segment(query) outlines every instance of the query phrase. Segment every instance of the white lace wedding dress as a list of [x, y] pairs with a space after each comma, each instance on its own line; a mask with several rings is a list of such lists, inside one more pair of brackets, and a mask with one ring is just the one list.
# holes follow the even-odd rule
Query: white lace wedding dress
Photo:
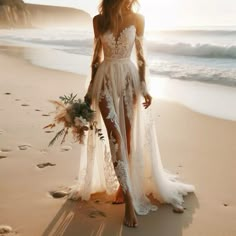
[[[145, 93], [145, 84], [140, 82], [138, 67], [143, 65], [142, 39], [136, 35], [136, 29], [133, 24], [124, 28], [117, 39], [114, 36], [110, 31], [95, 39], [94, 59], [96, 60], [98, 49], [102, 47], [104, 56], [104, 60], [98, 65], [97, 71], [94, 79], [92, 92], [93, 102], [92, 107], [96, 112], [96, 120], [105, 137], [105, 141], [101, 141], [93, 131], [89, 131], [86, 143], [81, 149], [77, 182], [71, 191], [70, 198], [75, 199], [81, 198], [85, 200], [89, 199], [92, 193], [105, 191], [109, 194], [113, 193], [117, 190], [119, 182], [124, 189], [130, 191], [136, 213], [141, 215], [145, 215], [151, 210], [157, 210], [156, 206], [152, 205], [147, 197], [150, 193], [161, 202], [169, 203], [176, 207], [181, 207], [183, 202], [183, 196], [190, 192], [194, 192], [194, 186], [182, 183], [176, 180], [176, 176], [172, 175], [164, 170], [161, 161], [155, 130], [154, 123], [151, 116], [150, 107], [146, 111], [142, 105], [143, 93]], [[110, 121], [114, 126], [115, 131], [108, 134], [101, 116], [99, 108], [99, 103], [102, 99], [106, 101], [108, 113], [106, 119]], [[125, 113], [128, 118], [131, 125], [131, 140], [130, 153], [128, 153], [126, 134]], [[137, 66], [130, 60], [132, 48], [136, 45], [137, 59]], [[117, 135], [113, 136], [114, 132], [118, 134], [119, 142], [117, 140]], [[120, 178], [118, 182], [116, 175]]]

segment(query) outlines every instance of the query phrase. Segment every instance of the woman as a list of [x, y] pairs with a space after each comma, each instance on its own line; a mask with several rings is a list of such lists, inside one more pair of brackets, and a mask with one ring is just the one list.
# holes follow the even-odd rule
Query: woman
[[[83, 177], [81, 176], [82, 170], [80, 170], [79, 185], [77, 193], [85, 199], [89, 198], [90, 194], [96, 191], [102, 191], [113, 192], [108, 189], [113, 186], [115, 180], [111, 178], [112, 174], [107, 175], [107, 169], [111, 173], [115, 171], [116, 176], [120, 184], [116, 194], [115, 204], [125, 202], [125, 210], [124, 225], [135, 228], [138, 224], [136, 214], [145, 215], [150, 211], [158, 208], [151, 203], [147, 196], [149, 194], [161, 202], [171, 203], [177, 212], [183, 212], [183, 196], [190, 192], [194, 191], [194, 187], [190, 185], [184, 184], [176, 181], [175, 177], [164, 171], [160, 158], [155, 132], [155, 128], [149, 113], [142, 108], [148, 108], [151, 104], [152, 98], [148, 92], [146, 87], [145, 72], [145, 59], [143, 55], [142, 42], [144, 30], [144, 16], [134, 13], [133, 7], [137, 0], [103, 0], [100, 6], [100, 14], [94, 17], [93, 22], [95, 39], [94, 44], [94, 54], [92, 64], [92, 72], [91, 81], [85, 99], [96, 110], [98, 123], [106, 127], [109, 145], [101, 148], [91, 133], [88, 135], [87, 148], [87, 161]], [[134, 45], [136, 46], [137, 66], [130, 60], [131, 52]], [[109, 169], [109, 161], [113, 162], [114, 170]], [[143, 107], [140, 105], [142, 96], [144, 98]], [[99, 117], [103, 118], [101, 124], [99, 121]], [[104, 60], [102, 60], [102, 51], [104, 55]], [[106, 156], [103, 158], [103, 152]]]

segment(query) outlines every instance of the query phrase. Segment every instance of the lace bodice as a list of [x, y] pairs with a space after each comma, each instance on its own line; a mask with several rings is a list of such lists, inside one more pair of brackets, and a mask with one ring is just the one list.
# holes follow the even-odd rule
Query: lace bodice
[[112, 32], [108, 32], [101, 36], [101, 40], [103, 48], [104, 54], [104, 58], [117, 59], [125, 58], [129, 58], [134, 44], [136, 32], [136, 29], [134, 25], [130, 25], [132, 26], [125, 27], [120, 33], [119, 37], [116, 39], [113, 34]]
[[111, 31], [109, 31], [94, 38], [94, 50], [93, 57], [91, 65], [92, 69], [92, 76], [88, 92], [89, 94], [91, 91], [93, 82], [97, 71], [99, 67], [102, 62], [102, 51], [104, 56], [104, 61], [109, 62], [119, 59], [125, 59], [124, 62], [127, 62], [127, 59], [129, 59], [134, 45], [135, 44], [137, 60], [137, 64], [139, 76], [139, 80], [142, 85], [141, 89], [144, 96], [146, 89], [143, 89], [142, 87], [146, 88], [145, 77], [145, 68], [146, 64], [143, 52], [143, 35], [137, 35], [137, 31], [135, 26], [136, 25], [132, 24], [122, 29], [117, 38], [114, 35]]

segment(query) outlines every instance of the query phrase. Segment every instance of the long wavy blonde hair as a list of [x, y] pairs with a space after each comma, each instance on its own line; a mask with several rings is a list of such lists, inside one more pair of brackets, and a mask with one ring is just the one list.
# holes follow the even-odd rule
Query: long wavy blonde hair
[[132, 11], [135, 5], [139, 5], [138, 0], [102, 0], [101, 4], [99, 6], [99, 12], [102, 17], [101, 17], [99, 22], [98, 23], [99, 30], [102, 34], [109, 30], [111, 30], [111, 31], [118, 28], [118, 23], [122, 18], [121, 13], [121, 9], [124, 7], [128, 8], [126, 9]]

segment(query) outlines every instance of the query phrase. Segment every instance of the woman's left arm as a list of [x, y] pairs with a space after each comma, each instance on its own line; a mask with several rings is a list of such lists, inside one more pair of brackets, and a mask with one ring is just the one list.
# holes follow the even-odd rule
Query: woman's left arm
[[143, 104], [146, 110], [151, 104], [152, 98], [148, 92], [147, 89], [145, 77], [146, 67], [146, 63], [143, 50], [143, 40], [144, 34], [145, 20], [143, 16], [139, 14], [136, 14], [136, 31], [135, 44], [136, 50], [137, 62], [139, 74], [141, 91], [145, 100], [145, 101]]

